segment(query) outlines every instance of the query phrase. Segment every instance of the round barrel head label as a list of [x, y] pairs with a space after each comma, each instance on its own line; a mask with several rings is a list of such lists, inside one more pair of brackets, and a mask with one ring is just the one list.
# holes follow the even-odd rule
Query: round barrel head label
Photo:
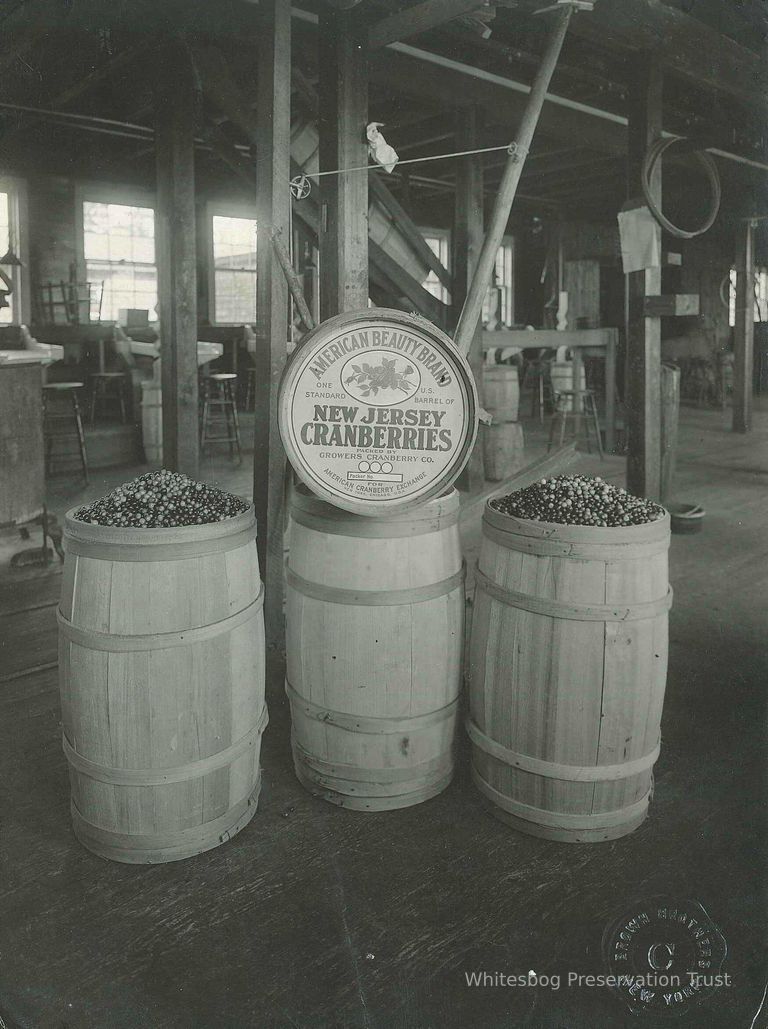
[[359, 511], [401, 507], [424, 500], [446, 488], [462, 469], [476, 433], [476, 404], [469, 368], [447, 338], [425, 321], [423, 329], [412, 316], [380, 320], [362, 315], [352, 320], [347, 315], [326, 323], [314, 331], [292, 360], [280, 390], [280, 430], [288, 456], [299, 477], [316, 492], [337, 505]]

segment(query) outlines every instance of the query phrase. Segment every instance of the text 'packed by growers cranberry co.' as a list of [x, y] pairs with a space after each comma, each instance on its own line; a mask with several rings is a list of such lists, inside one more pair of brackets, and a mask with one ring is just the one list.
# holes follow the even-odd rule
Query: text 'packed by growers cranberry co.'
[[366, 321], [362, 319], [315, 338], [303, 346], [289, 370], [281, 401], [281, 431], [291, 462], [307, 484], [335, 498], [350, 498], [365, 501], [403, 501], [428, 495], [432, 485], [446, 481], [454, 469], [460, 470], [474, 418], [473, 398], [465, 363], [451, 346], [442, 344], [438, 330], [421, 328], [404, 320]]

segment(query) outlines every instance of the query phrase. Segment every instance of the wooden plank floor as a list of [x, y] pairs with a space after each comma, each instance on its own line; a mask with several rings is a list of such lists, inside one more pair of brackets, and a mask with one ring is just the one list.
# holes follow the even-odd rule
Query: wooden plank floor
[[[602, 973], [601, 936], [609, 921], [632, 904], [659, 895], [700, 900], [727, 937], [733, 987], [721, 990], [703, 1010], [677, 1024], [718, 1029], [750, 1026], [764, 992], [766, 889], [758, 858], [765, 844], [766, 609], [768, 413], [759, 410], [751, 437], [730, 435], [719, 412], [684, 410], [678, 494], [708, 509], [702, 535], [673, 538], [670, 671], [655, 798], [650, 819], [629, 838], [592, 847], [550, 843], [515, 833], [486, 814], [468, 780], [466, 743], [461, 742], [458, 778], [443, 795], [415, 809], [374, 815], [343, 811], [308, 796], [295, 781], [290, 763], [286, 704], [278, 684], [270, 684], [270, 723], [263, 750], [264, 786], [259, 813], [241, 835], [215, 851], [177, 864], [142, 868], [109, 863], [86, 852], [71, 835], [55, 668], [22, 674], [55, 658], [55, 607], [59, 581], [55, 573], [27, 579], [5, 575], [0, 586], [0, 991], [0, 1026], [42, 1029], [190, 1029], [194, 1027], [353, 1027], [363, 1029], [478, 1029], [527, 1026], [537, 1029], [613, 1029], [656, 1024], [633, 1016], [605, 989], [473, 989], [464, 982], [466, 971]], [[622, 475], [622, 461], [585, 458], [577, 467], [613, 478]], [[466, 550], [476, 552], [480, 526], [467, 526]], [[63, 489], [55, 502], [69, 505]]]

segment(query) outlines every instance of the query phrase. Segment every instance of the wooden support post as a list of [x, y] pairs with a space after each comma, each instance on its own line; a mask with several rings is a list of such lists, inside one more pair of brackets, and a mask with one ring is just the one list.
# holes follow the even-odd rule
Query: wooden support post
[[194, 171], [195, 97], [191, 70], [186, 53], [177, 45], [168, 45], [158, 62], [155, 88], [156, 162], [157, 194], [156, 232], [162, 372], [162, 426], [164, 467], [193, 476], [198, 474], [197, 297], [195, 186]]
[[741, 433], [751, 432], [752, 410], [754, 344], [754, 239], [755, 221], [749, 220], [740, 223], [738, 227], [736, 262], [737, 281], [736, 286], [734, 344], [733, 431]]
[[290, 239], [290, 163], [291, 25], [290, 6], [281, 0], [263, 0], [259, 5], [256, 148], [258, 246], [257, 251], [257, 287], [255, 421], [254, 458], [254, 501], [258, 523], [259, 557], [265, 585], [265, 621], [269, 683], [280, 682], [284, 648], [283, 590], [283, 500], [286, 463], [277, 425], [277, 393], [287, 354], [289, 302], [287, 284], [270, 241], [271, 232], [282, 233], [284, 239]]
[[611, 339], [606, 343], [605, 358], [605, 449], [608, 454], [613, 453], [615, 446], [615, 411], [616, 389], [616, 355], [618, 330], [614, 329], [611, 333]]
[[[451, 296], [454, 324], [458, 321], [472, 281], [483, 244], [484, 234], [483, 189], [483, 169], [481, 155], [473, 155], [457, 159], [451, 269], [453, 274]], [[457, 151], [477, 148], [481, 113], [475, 105], [458, 108], [455, 113], [455, 140]], [[483, 460], [482, 436], [486, 428], [482, 426], [468, 463], [457, 482], [457, 488], [473, 494], [481, 488], [485, 480]], [[484, 357], [482, 346], [482, 324], [478, 320], [468, 353], [468, 360], [477, 386], [479, 402], [482, 407], [482, 370]]]
[[[661, 481], [661, 373], [660, 318], [646, 315], [646, 296], [661, 294], [661, 266], [628, 273], [626, 277], [626, 322], [627, 368], [626, 397], [628, 441], [627, 486], [630, 492], [656, 500], [660, 499]], [[628, 197], [635, 199], [641, 196], [640, 171], [645, 152], [662, 131], [662, 71], [657, 57], [643, 56], [638, 61], [630, 86], [628, 158]], [[651, 186], [655, 200], [661, 205], [661, 183], [660, 162], [657, 162]], [[661, 228], [657, 225], [653, 227], [659, 237], [658, 250], [660, 255]]]
[[[365, 166], [368, 162], [367, 143], [365, 133], [368, 115], [367, 30], [358, 10], [335, 10], [324, 4], [321, 9], [319, 25], [320, 107], [320, 135], [319, 158], [321, 171]], [[320, 177], [320, 307], [322, 320], [346, 311], [365, 308], [368, 302], [368, 173], [358, 171]]]

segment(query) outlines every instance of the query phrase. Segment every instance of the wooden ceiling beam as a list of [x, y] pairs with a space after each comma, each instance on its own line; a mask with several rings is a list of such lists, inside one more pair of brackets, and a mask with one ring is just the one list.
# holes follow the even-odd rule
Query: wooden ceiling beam
[[758, 54], [717, 31], [695, 17], [655, 0], [610, 0], [610, 3], [597, 3], [592, 11], [584, 13], [572, 20], [571, 33], [602, 49], [613, 47], [625, 50], [652, 52], [659, 56], [666, 70], [700, 85], [730, 94], [751, 105], [757, 104], [764, 106], [766, 94], [766, 67]]
[[424, 1], [394, 13], [373, 24], [369, 30], [369, 45], [371, 49], [378, 49], [394, 42], [410, 38], [483, 8], [488, 9], [491, 5], [480, 0], [422, 0]]
[[[501, 125], [508, 134], [510, 125], [518, 122], [526, 107], [528, 94], [454, 68], [427, 63], [409, 54], [390, 50], [371, 60], [369, 73], [371, 82], [391, 83], [396, 80], [400, 92], [454, 107], [458, 97], [464, 102], [477, 104], [485, 109], [486, 129]], [[600, 151], [626, 152], [627, 138], [627, 125], [612, 121], [611, 116], [600, 118], [579, 110], [570, 109], [546, 102], [539, 123], [541, 133], [547, 137]]]
[[[138, 61], [144, 56], [149, 48], [146, 44], [137, 44], [120, 51], [99, 67], [95, 69], [83, 78], [79, 79], [63, 89], [50, 100], [49, 106], [54, 109], [61, 109], [73, 101], [89, 93], [94, 87], [99, 85], [117, 72], [131, 65], [135, 66]], [[141, 69], [143, 74], [147, 69]]]

